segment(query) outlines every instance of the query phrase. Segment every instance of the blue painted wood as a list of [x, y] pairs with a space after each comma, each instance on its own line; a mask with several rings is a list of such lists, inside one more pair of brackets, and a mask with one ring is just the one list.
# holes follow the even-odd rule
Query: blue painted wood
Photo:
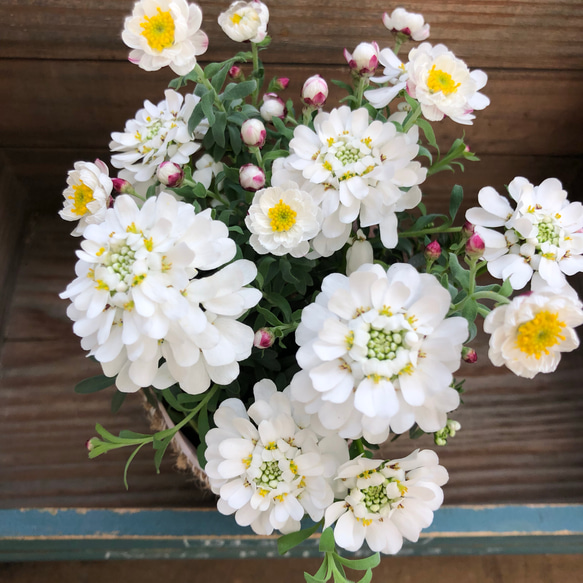
[[[135, 559], [277, 557], [276, 536], [256, 537], [250, 529], [238, 527], [232, 517], [226, 517], [214, 510], [47, 509], [0, 510], [0, 561], [38, 560]], [[524, 506], [444, 507], [437, 512], [433, 524], [423, 532], [417, 544], [405, 544], [402, 555], [543, 553], [583, 553], [583, 505], [533, 505]], [[292, 551], [290, 556], [310, 557], [319, 555], [317, 536]], [[359, 555], [368, 555], [368, 551], [361, 551]]]

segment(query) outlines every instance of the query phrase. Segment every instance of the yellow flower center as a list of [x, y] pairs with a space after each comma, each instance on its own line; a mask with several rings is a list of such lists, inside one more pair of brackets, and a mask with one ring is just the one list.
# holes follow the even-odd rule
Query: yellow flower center
[[160, 52], [166, 48], [174, 44], [175, 28], [174, 21], [169, 11], [163, 12], [158, 6], [157, 11], [157, 15], [151, 17], [145, 16], [143, 21], [140, 25], [143, 29], [142, 35], [146, 38], [149, 46], [154, 50]]
[[240, 14], [236, 13], [231, 16], [231, 21], [234, 25], [238, 25], [242, 19], [242, 17]]
[[296, 221], [297, 213], [288, 205], [284, 203], [281, 198], [278, 203], [268, 211], [268, 216], [271, 221], [271, 225], [272, 231], [279, 231], [277, 232], [287, 231], [292, 228]]
[[558, 313], [552, 313], [548, 311], [541, 311], [531, 320], [520, 325], [517, 332], [516, 345], [520, 350], [530, 356], [540, 359], [542, 354], [549, 354], [549, 348], [565, 340], [565, 336], [561, 333], [567, 324], [558, 320]]
[[434, 64], [429, 73], [427, 81], [427, 85], [431, 93], [436, 93], [441, 91], [444, 95], [449, 95], [456, 92], [461, 83], [456, 83], [450, 74], [442, 70], [436, 70], [435, 66]]
[[82, 216], [88, 213], [87, 204], [94, 200], [93, 194], [93, 190], [82, 182], [78, 185], [72, 185], [74, 195], [69, 197], [69, 198], [74, 200], [74, 204], [72, 212], [77, 215]]

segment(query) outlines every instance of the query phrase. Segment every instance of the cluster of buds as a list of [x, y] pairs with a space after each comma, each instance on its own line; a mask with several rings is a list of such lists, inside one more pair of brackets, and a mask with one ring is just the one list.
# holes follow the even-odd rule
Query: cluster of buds
[[447, 445], [447, 441], [449, 437], [454, 437], [457, 431], [461, 430], [461, 425], [458, 421], [452, 420], [448, 420], [445, 426], [440, 430], [434, 433], [434, 443], [439, 446], [443, 446]]

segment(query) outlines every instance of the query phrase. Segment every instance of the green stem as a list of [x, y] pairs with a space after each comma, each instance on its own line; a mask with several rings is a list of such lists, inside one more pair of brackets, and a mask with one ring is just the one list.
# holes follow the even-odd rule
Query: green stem
[[214, 104], [217, 109], [223, 112], [226, 112], [225, 108], [223, 104], [220, 100], [216, 91], [210, 82], [205, 76], [204, 71], [198, 63], [195, 66], [195, 70], [197, 77], [198, 82], [203, 84], [207, 89], [213, 93], [214, 97]]
[[502, 295], [495, 292], [487, 291], [473, 293], [472, 298], [476, 300], [481, 299], [487, 299], [492, 300], [498, 303], [507, 304], [511, 303], [511, 300], [505, 296]]
[[249, 149], [251, 153], [255, 155], [258, 165], [262, 168], [264, 168], [262, 155], [259, 147], [250, 146]]
[[403, 133], [408, 132], [415, 123], [418, 118], [422, 113], [420, 104], [418, 104], [417, 108], [408, 115], [403, 126]]
[[462, 229], [462, 227], [445, 227], [438, 227], [414, 231], [406, 231], [402, 233], [399, 233], [399, 237], [408, 238], [417, 237], [421, 237], [425, 235], [431, 234], [446, 233], [451, 233], [460, 232]]
[[370, 82], [369, 77], [365, 76], [359, 77], [355, 98], [356, 96], [356, 108], [361, 107], [362, 103], [364, 90], [367, 88]]
[[252, 95], [252, 103], [256, 108], [258, 103], [259, 87], [258, 78], [259, 64], [258, 49], [256, 43], [251, 43], [252, 50], [253, 72], [253, 77], [256, 81], [256, 88]]

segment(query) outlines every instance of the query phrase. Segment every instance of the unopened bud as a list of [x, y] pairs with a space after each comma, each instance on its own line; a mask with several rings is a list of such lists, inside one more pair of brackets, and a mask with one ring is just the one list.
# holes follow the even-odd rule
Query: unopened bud
[[308, 78], [304, 84], [301, 93], [301, 100], [308, 105], [315, 107], [322, 107], [326, 101], [329, 92], [327, 83], [320, 75], [316, 74]]
[[345, 49], [344, 50], [344, 55], [352, 72], [357, 75], [362, 76], [373, 76], [379, 64], [379, 48], [376, 42], [369, 43], [363, 42], [358, 45], [354, 50], [352, 54]]
[[457, 431], [461, 430], [461, 424], [454, 420], [448, 420], [445, 426], [440, 430], [434, 433], [434, 443], [439, 446], [443, 446], [447, 445], [447, 441], [449, 437], [454, 437]]
[[117, 178], [113, 178], [112, 181], [115, 192], [119, 194], [126, 194], [135, 195], [136, 191], [129, 181], [123, 179]]
[[250, 163], [242, 166], [239, 171], [239, 181], [241, 186], [246, 190], [254, 192], [262, 188], [265, 184], [265, 172], [260, 168]]
[[264, 349], [271, 347], [275, 341], [275, 337], [273, 333], [267, 328], [260, 328], [255, 334], [253, 343], [255, 347], [259, 348]]
[[91, 438], [85, 442], [85, 446], [87, 450], [89, 452], [93, 450], [94, 445], [93, 444], [93, 440], [96, 438]]
[[266, 139], [267, 133], [263, 122], [258, 119], [249, 119], [242, 123], [241, 132], [241, 137], [243, 142], [248, 146], [262, 148]]
[[359, 268], [365, 264], [372, 264], [374, 260], [374, 254], [372, 245], [365, 237], [362, 231], [358, 229], [357, 236], [358, 238], [354, 241], [347, 251], [346, 258], [346, 272], [348, 276]]
[[482, 257], [485, 249], [485, 245], [483, 240], [478, 233], [474, 233], [468, 240], [465, 247], [466, 255], [470, 258], [476, 259]]
[[424, 253], [425, 258], [429, 261], [435, 261], [440, 257], [441, 253], [441, 247], [437, 240], [434, 240], [426, 246]]
[[462, 228], [462, 232], [463, 236], [467, 238], [471, 237], [474, 233], [475, 228], [473, 224], [466, 220]]
[[180, 186], [184, 179], [184, 169], [179, 165], [170, 161], [164, 161], [157, 167], [156, 176], [162, 185], [172, 188], [176, 188]]
[[238, 80], [242, 78], [243, 74], [242, 70], [239, 66], [235, 65], [233, 65], [229, 70], [228, 74], [230, 78], [234, 80]]
[[275, 93], [268, 93], [263, 96], [263, 103], [260, 108], [260, 113], [263, 119], [269, 122], [273, 117], [277, 117], [281, 119], [285, 118], [287, 112], [284, 101]]
[[472, 364], [476, 362], [477, 362], [478, 358], [477, 353], [473, 348], [467, 347], [463, 347], [462, 352], [462, 359], [466, 362]]
[[276, 79], [275, 78], [274, 85], [275, 90], [282, 91], [280, 90], [285, 90], [289, 84], [290, 79], [285, 77], [281, 77]]

